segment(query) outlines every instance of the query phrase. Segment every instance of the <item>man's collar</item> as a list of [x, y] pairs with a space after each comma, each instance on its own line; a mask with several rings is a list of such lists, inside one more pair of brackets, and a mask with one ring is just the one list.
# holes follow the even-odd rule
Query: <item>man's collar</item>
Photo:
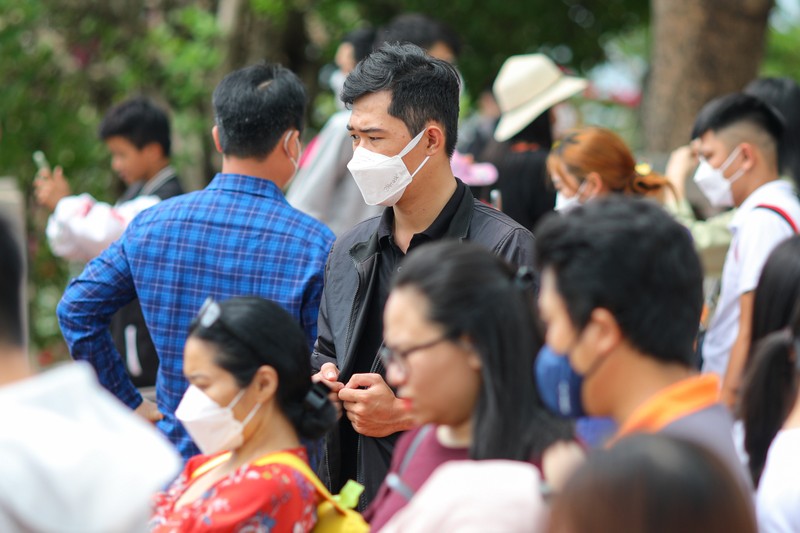
[[[459, 179], [455, 177], [457, 186], [453, 194], [429, 227], [414, 236], [423, 235], [430, 240], [434, 240], [442, 238], [465, 238], [468, 230], [472, 215], [473, 197], [468, 187]], [[394, 209], [390, 207], [384, 210], [377, 229], [377, 236], [380, 241], [392, 236], [394, 227]]]

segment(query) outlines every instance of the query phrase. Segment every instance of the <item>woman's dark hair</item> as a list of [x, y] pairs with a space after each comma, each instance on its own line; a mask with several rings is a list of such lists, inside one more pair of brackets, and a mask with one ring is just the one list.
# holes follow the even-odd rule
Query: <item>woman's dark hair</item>
[[795, 305], [800, 299], [800, 236], [796, 235], [783, 242], [771, 252], [763, 268], [754, 296], [754, 300], [751, 335], [751, 346], [755, 346], [757, 342], [769, 334], [785, 327], [789, 324]]
[[481, 387], [473, 419], [473, 437], [469, 453], [471, 459], [500, 459], [527, 460], [533, 457], [540, 457], [545, 448], [557, 440], [571, 438], [571, 425], [556, 419], [546, 411], [538, 395], [532, 370], [535, 357], [543, 342], [533, 303], [533, 280], [530, 273], [523, 275], [486, 249], [475, 244], [447, 240], [425, 245], [412, 252], [393, 281], [393, 289], [413, 289], [428, 301], [427, 319], [441, 326], [452, 341], [467, 338], [481, 359]]
[[625, 438], [608, 450], [598, 450], [575, 472], [553, 504], [547, 531], [579, 533], [668, 533], [756, 533], [756, 525], [750, 497], [721, 460], [711, 452], [696, 444], [660, 435], [640, 434]]
[[753, 351], [744, 376], [742, 394], [739, 406], [739, 414], [744, 423], [745, 431], [744, 445], [749, 457], [749, 470], [755, 486], [758, 485], [766, 460], [768, 450], [773, 439], [782, 426], [794, 405], [798, 390], [798, 377], [797, 352], [800, 335], [800, 306], [795, 306], [790, 322], [790, 326], [770, 334], [761, 340]]
[[203, 310], [191, 325], [189, 336], [213, 343], [219, 348], [214, 360], [217, 365], [233, 375], [240, 387], [249, 386], [260, 367], [266, 365], [274, 368], [278, 375], [277, 401], [281, 410], [290, 421], [300, 437], [311, 439], [322, 437], [336, 422], [335, 408], [325, 399], [314, 406], [306, 401], [312, 385], [310, 359], [307, 341], [304, 333], [293, 317], [276, 303], [259, 297], [236, 297], [218, 303], [219, 313], [217, 318], [206, 325]]

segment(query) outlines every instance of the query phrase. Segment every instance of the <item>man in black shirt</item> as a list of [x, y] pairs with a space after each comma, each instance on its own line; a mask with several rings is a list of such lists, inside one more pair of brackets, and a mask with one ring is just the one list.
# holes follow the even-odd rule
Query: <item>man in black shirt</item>
[[503, 214], [475, 200], [466, 186], [454, 177], [449, 163], [457, 138], [459, 80], [455, 69], [448, 63], [428, 56], [421, 48], [410, 44], [385, 46], [364, 59], [346, 79], [341, 99], [353, 110], [348, 127], [353, 137], [354, 155], [348, 166], [367, 204], [387, 206], [382, 215], [363, 222], [339, 238], [329, 256], [319, 318], [318, 338], [311, 363], [318, 372], [314, 379], [324, 381], [342, 402], [343, 414], [338, 435], [330, 435], [320, 474], [335, 492], [351, 477], [365, 485], [361, 509], [373, 498], [388, 469], [394, 444], [400, 433], [414, 426], [410, 417], [383, 378], [385, 372], [377, 355], [382, 343], [383, 313], [392, 273], [402, 268], [402, 259], [412, 249], [429, 241], [447, 238], [478, 242], [516, 265], [532, 266], [534, 241], [530, 232]]

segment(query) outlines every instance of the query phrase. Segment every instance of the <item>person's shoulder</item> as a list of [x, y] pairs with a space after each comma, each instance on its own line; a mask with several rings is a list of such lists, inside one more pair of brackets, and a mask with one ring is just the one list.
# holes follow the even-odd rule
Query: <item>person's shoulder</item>
[[472, 239], [476, 241], [479, 236], [483, 236], [492, 239], [502, 240], [508, 237], [509, 235], [514, 234], [520, 239], [533, 241], [533, 234], [526, 228], [504, 213], [476, 199], [473, 199], [473, 216], [470, 226], [470, 234]]
[[334, 249], [340, 253], [345, 253], [354, 245], [368, 240], [376, 233], [379, 226], [382, 214], [379, 214], [369, 218], [357, 224], [337, 238]]
[[288, 205], [290, 215], [292, 219], [292, 225], [298, 229], [302, 229], [304, 240], [311, 244], [315, 244], [324, 248], [327, 253], [336, 237], [327, 225], [315, 218], [297, 209], [292, 206]]

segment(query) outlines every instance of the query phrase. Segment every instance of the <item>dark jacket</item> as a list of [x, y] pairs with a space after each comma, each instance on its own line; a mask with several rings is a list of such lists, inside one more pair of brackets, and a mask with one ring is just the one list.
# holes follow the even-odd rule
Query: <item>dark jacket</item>
[[[311, 358], [314, 371], [318, 371], [325, 362], [335, 363], [340, 371], [340, 381], [346, 384], [352, 374], [357, 346], [366, 322], [366, 298], [377, 278], [376, 271], [379, 248], [377, 233], [380, 217], [374, 217], [359, 224], [336, 241], [328, 258], [318, 323], [318, 337]], [[499, 211], [476, 200], [467, 189], [444, 237], [476, 242], [485, 246], [508, 261], [520, 266], [534, 267], [534, 238], [530, 232]], [[366, 487], [360, 507], [364, 507], [376, 493], [388, 470], [395, 441], [399, 435], [395, 434], [384, 438], [373, 438], [359, 435], [358, 454], [358, 481]], [[335, 431], [327, 437], [325, 454], [319, 469], [320, 478], [329, 486], [339, 486], [340, 455], [338, 433]], [[384, 370], [377, 359], [372, 369], [383, 374]]]
[[[138, 298], [120, 309], [111, 319], [111, 331], [115, 346], [123, 358], [127, 369], [133, 383], [136, 387], [153, 387], [155, 383], [159, 362], [155, 347], [146, 326]], [[137, 197], [150, 195], [157, 196], [162, 200], [183, 194], [183, 189], [177, 176], [171, 167], [167, 167], [146, 183], [137, 183], [130, 186], [119, 200], [117, 204], [132, 200]]]

